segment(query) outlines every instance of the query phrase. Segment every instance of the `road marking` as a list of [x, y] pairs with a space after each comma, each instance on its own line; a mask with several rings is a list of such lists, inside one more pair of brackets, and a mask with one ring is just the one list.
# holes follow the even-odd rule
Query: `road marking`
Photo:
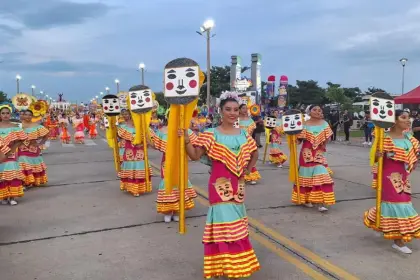
[[101, 140], [107, 143], [109, 141], [105, 138], [101, 138]]
[[85, 145], [87, 146], [91, 146], [98, 145], [91, 139], [85, 139]]
[[62, 143], [62, 147], [68, 148], [69, 147], [75, 147], [75, 145], [71, 143], [67, 144], [66, 143]]
[[45, 142], [45, 146], [46, 148], [50, 147], [51, 141], [49, 141], [49, 140]]

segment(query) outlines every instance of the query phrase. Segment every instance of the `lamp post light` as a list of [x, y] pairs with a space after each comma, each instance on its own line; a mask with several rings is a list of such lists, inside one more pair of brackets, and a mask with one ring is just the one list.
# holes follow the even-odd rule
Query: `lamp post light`
[[19, 94], [20, 90], [19, 88], [20, 84], [19, 85], [21, 78], [22, 77], [18, 74], [19, 75], [16, 75], [17, 90], [17, 94]]
[[117, 79], [115, 79], [115, 83], [117, 88], [117, 95], [119, 92], [119, 87], [120, 81]]
[[203, 33], [206, 33], [207, 49], [207, 82], [206, 80], [207, 86], [207, 98], [206, 102], [209, 109], [210, 107], [210, 78], [211, 80], [210, 74], [211, 70], [210, 69], [210, 39], [215, 36], [215, 34], [211, 35], [211, 31], [214, 27], [215, 23], [212, 19], [207, 19], [200, 28], [200, 31], [196, 31], [199, 35], [203, 36]]
[[34, 91], [36, 87], [37, 86], [33, 85], [31, 86], [32, 92], [32, 96], [34, 96]]
[[[107, 93], [108, 95], [109, 93], [110, 88], [108, 87], [105, 88], [105, 89]], [[96, 98], [97, 98], [97, 97], [96, 96]]]
[[400, 94], [404, 94], [404, 84], [405, 80], [404, 82], [405, 78], [405, 66], [408, 60], [407, 58], [403, 58], [401, 59], [400, 60], [401, 64], [403, 68], [402, 75], [402, 93]]
[[144, 84], [144, 77], [145, 65], [144, 63], [140, 63], [139, 66], [139, 70], [141, 73], [141, 82], [143, 86]]
[[41, 99], [44, 93], [43, 91], [40, 91], [40, 97]]

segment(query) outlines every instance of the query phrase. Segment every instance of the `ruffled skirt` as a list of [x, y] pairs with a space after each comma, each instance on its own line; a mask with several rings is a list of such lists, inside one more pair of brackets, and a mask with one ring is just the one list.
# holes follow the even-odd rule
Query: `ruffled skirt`
[[37, 156], [33, 157], [27, 156], [19, 156], [19, 164], [24, 176], [24, 180], [23, 181], [24, 185], [29, 187], [36, 186], [40, 186], [46, 184], [48, 181], [47, 173], [46, 172], [47, 168], [42, 156]]
[[[171, 214], [175, 212], [179, 212], [180, 207], [179, 202], [180, 197], [179, 192], [177, 188], [173, 188], [170, 194], [165, 194], [165, 186], [164, 179], [162, 179], [159, 185], [157, 198], [156, 203], [157, 212], [163, 214]], [[188, 186], [185, 192], [185, 210], [189, 210], [194, 208], [194, 203], [193, 199], [197, 197], [196, 191], [194, 190], [190, 181], [188, 181]]]

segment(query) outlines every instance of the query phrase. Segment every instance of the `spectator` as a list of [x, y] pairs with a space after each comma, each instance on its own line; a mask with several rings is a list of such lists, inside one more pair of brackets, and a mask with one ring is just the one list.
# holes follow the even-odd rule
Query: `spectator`
[[350, 128], [353, 124], [353, 122], [351, 114], [349, 114], [348, 110], [344, 110], [343, 117], [343, 122], [345, 137], [345, 141], [350, 141]]
[[363, 125], [365, 137], [365, 143], [364, 141], [363, 145], [372, 145], [372, 133], [374, 126], [373, 122], [371, 120], [370, 116], [370, 112], [365, 112], [364, 123]]
[[416, 110], [416, 114], [415, 116], [413, 115], [411, 116], [415, 117], [412, 124], [412, 129], [414, 137], [419, 141], [420, 141], [420, 119], [419, 115]]
[[264, 126], [264, 122], [261, 116], [258, 116], [253, 118], [256, 125], [256, 129], [254, 131], [252, 136], [256, 142], [256, 143], [259, 148], [264, 147], [261, 145], [260, 136], [261, 138], [261, 133], [265, 131]]
[[331, 113], [329, 117], [330, 126], [331, 126], [333, 132], [332, 141], [336, 141], [337, 137], [337, 130], [339, 123], [339, 115], [337, 111], [338, 110], [333, 109], [332, 111], [331, 109]]

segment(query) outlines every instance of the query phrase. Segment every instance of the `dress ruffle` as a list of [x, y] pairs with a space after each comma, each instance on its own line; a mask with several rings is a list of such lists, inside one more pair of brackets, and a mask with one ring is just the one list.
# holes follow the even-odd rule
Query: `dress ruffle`
[[382, 232], [385, 239], [389, 239], [393, 240], [397, 239], [401, 239], [405, 242], [410, 242], [414, 238], [420, 238], [420, 218], [413, 207], [411, 202], [407, 203], [399, 203], [381, 202], [381, 221], [379, 229], [376, 226], [376, 206], [365, 212], [364, 217], [364, 224], [368, 227], [375, 230], [375, 231]]

